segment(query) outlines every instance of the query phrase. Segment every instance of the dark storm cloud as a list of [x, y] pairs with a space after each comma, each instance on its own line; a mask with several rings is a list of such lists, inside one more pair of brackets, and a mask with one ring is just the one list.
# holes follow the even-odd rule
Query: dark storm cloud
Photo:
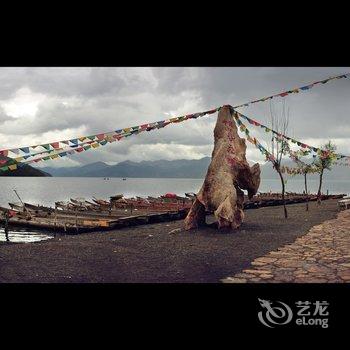
[[[286, 90], [334, 75], [350, 72], [350, 68], [301, 68], [249, 68], [200, 68], [190, 67], [138, 68], [0, 68], [0, 135], [5, 147], [25, 144], [31, 138], [45, 142], [55, 135], [65, 138], [81, 136], [81, 132], [92, 134], [164, 119], [174, 116], [201, 111], [224, 104], [236, 105]], [[76, 162], [86, 163], [99, 160], [110, 161], [153, 159], [161, 157], [165, 159], [200, 157], [206, 155], [210, 155], [213, 141], [212, 131], [215, 124], [215, 115], [170, 126], [158, 131], [137, 135], [94, 152], [87, 152], [72, 158]], [[350, 154], [350, 146], [347, 141], [350, 130], [348, 119], [350, 107], [350, 79], [342, 79], [315, 87], [309, 91], [288, 96], [285, 100], [290, 110], [290, 126], [289, 133], [296, 138], [313, 141], [316, 146], [328, 139], [338, 140], [340, 151]], [[35, 115], [30, 117], [20, 116], [15, 118], [6, 111], [6, 105], [13, 100], [19, 90], [25, 88], [31, 92], [44, 97], [38, 103]], [[262, 122], [268, 123], [269, 109], [269, 101], [238, 109], [243, 113]], [[249, 155], [255, 159], [261, 159], [260, 155], [249, 145]], [[266, 135], [253, 128], [251, 132], [262, 138], [267, 140]], [[276, 110], [280, 110], [282, 98], [273, 100]], [[14, 108], [21, 103], [16, 101]]]

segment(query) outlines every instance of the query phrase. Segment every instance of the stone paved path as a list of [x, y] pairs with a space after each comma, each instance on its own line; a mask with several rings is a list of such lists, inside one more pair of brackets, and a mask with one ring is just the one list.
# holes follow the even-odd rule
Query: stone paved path
[[294, 243], [286, 245], [280, 248], [254, 260], [251, 264], [252, 266], [233, 276], [223, 279], [222, 282], [227, 283], [270, 283], [281, 283], [285, 282], [298, 283], [321, 283], [350, 282], [350, 210], [346, 210], [339, 213], [336, 219], [330, 220], [314, 227], [305, 235], [297, 239]]

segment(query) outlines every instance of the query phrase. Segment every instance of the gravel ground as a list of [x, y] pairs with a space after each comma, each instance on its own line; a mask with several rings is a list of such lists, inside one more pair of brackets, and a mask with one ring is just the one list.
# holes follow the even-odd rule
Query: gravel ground
[[305, 212], [305, 204], [288, 205], [289, 219], [283, 219], [283, 207], [269, 207], [245, 211], [245, 222], [237, 232], [222, 233], [209, 226], [190, 232], [182, 230], [182, 221], [131, 227], [114, 231], [83, 234], [72, 236], [58, 236], [48, 241], [22, 244], [0, 243], [0, 282], [53, 282], [57, 283], [76, 282], [136, 282], [143, 283], [172, 282], [218, 282], [225, 277], [233, 275], [248, 267], [252, 260], [295, 240], [306, 233], [315, 225], [336, 217], [337, 210], [337, 200], [326, 200], [319, 206], [314, 202], [309, 204], [310, 208], [309, 212]]

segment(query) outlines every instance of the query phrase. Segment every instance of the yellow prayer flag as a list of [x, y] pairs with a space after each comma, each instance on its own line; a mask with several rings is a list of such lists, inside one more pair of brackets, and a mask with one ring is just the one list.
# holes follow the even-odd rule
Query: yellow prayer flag
[[15, 165], [10, 165], [7, 167], [11, 170], [16, 170], [17, 168], [17, 164], [13, 164]]

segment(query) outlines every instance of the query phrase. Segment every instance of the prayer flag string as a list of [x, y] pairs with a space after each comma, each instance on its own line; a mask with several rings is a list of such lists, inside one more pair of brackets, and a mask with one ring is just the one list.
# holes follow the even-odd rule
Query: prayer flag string
[[315, 86], [319, 84], [325, 84], [332, 80], [346, 78], [350, 77], [350, 73], [346, 73], [348, 74], [344, 74], [332, 77], [319, 81], [314, 82], [310, 84], [306, 85], [286, 91], [273, 95], [255, 100], [242, 104], [236, 106], [233, 108], [245, 107], [255, 103], [262, 102], [278, 97], [284, 97], [290, 95], [288, 94], [293, 94], [306, 91], [309, 90]]

